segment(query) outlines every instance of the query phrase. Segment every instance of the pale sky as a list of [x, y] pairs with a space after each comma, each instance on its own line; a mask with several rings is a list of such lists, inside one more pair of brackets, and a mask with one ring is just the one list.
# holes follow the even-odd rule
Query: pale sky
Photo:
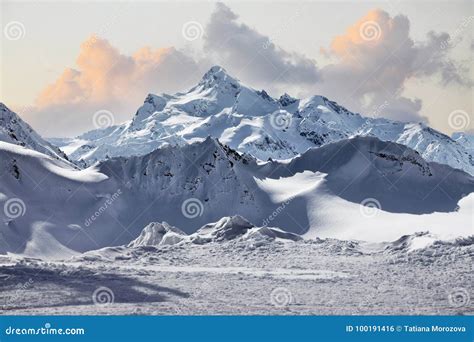
[[[1, 76], [0, 101], [15, 110], [37, 130], [47, 136], [63, 136], [74, 135], [93, 128], [90, 118], [94, 111], [110, 107], [116, 114], [116, 124], [131, 117], [149, 93], [158, 93], [162, 91], [184, 91], [199, 80], [206, 68], [213, 64], [219, 64], [245, 83], [256, 88], [265, 88], [272, 96], [279, 97], [284, 90], [294, 96], [306, 96], [318, 93], [326, 95], [353, 110], [367, 115], [375, 111], [381, 115], [400, 120], [424, 118], [432, 127], [449, 134], [456, 130], [448, 122], [449, 113], [459, 110], [468, 114], [469, 125], [462, 130], [473, 130], [472, 62], [474, 13], [472, 1], [377, 1], [371, 2], [349, 1], [228, 1], [219, 9], [215, 2], [147, 1], [143, 2], [107, 1], [96, 2], [74, 1], [5, 1], [1, 0]], [[88, 70], [88, 59], [107, 58], [117, 61], [114, 48], [123, 59], [120, 78], [105, 78], [99, 71]], [[271, 71], [259, 73], [264, 63], [254, 58], [262, 38], [267, 37], [276, 48], [266, 49], [264, 58], [276, 68], [288, 68], [290, 75], [277, 84]], [[381, 36], [377, 42], [362, 41], [350, 35], [358, 30], [358, 24], [373, 20], [380, 24]], [[195, 21], [203, 30], [195, 40], [185, 38], [182, 25]], [[189, 77], [183, 76], [183, 69], [163, 59], [163, 55], [189, 60]], [[224, 44], [225, 50], [219, 49], [227, 31], [239, 37]], [[81, 47], [94, 33], [101, 41]], [[12, 23], [19, 23], [19, 40], [14, 31], [7, 32]], [[405, 33], [414, 46], [399, 47], [399, 42], [405, 42]], [[177, 52], [165, 50], [147, 51], [144, 47], [159, 49], [173, 47]], [[443, 32], [449, 35], [449, 47], [444, 46]], [[67, 68], [75, 69], [74, 75], [62, 75]], [[145, 75], [152, 69], [157, 83]], [[247, 57], [252, 66], [242, 66]], [[134, 73], [127, 84], [127, 72]], [[104, 83], [102, 88], [97, 88], [94, 82]], [[92, 79], [95, 86], [84, 85]], [[439, 34], [428, 37], [430, 30]], [[109, 92], [110, 87], [117, 87], [117, 91]], [[157, 63], [157, 68], [151, 69], [151, 63]], [[82, 63], [78, 63], [78, 56], [83, 56]], [[126, 101], [120, 100], [121, 90]]]

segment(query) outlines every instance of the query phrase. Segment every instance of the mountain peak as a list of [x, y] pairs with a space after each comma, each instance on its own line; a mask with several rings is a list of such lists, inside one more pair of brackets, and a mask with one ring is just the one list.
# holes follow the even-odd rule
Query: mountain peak
[[224, 75], [228, 76], [228, 74], [226, 70], [223, 67], [216, 65], [210, 68], [203, 77], [204, 79], [212, 77], [215, 75], [215, 76]]
[[285, 107], [298, 101], [298, 99], [294, 98], [288, 94], [287, 93], [283, 93], [285, 94], [281, 95], [278, 101], [279, 102], [281, 106]]
[[228, 74], [226, 70], [220, 66], [212, 66], [205, 74], [199, 84], [204, 85], [207, 87], [211, 87], [217, 85], [230, 83], [235, 88], [239, 88], [239, 81]]

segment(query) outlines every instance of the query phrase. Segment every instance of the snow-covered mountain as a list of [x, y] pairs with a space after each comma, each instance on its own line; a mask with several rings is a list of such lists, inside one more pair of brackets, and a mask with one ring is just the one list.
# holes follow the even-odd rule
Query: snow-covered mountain
[[18, 145], [43, 153], [59, 160], [67, 162], [67, 155], [58, 148], [45, 140], [41, 137], [26, 123], [15, 113], [8, 108], [2, 103], [0, 103], [0, 141]]
[[[104, 247], [128, 244], [142, 233], [142, 228], [153, 222], [167, 222], [188, 234], [195, 232], [210, 222], [219, 222], [213, 227], [202, 228], [200, 234], [214, 236], [214, 232], [232, 232], [235, 226], [219, 220], [239, 214], [259, 227], [277, 227], [285, 231], [308, 237], [329, 237], [375, 241], [387, 241], [420, 231], [430, 231], [439, 235], [463, 236], [472, 234], [471, 218], [473, 202], [474, 178], [466, 173], [441, 164], [427, 162], [416, 152], [404, 146], [370, 137], [356, 137], [314, 148], [290, 161], [271, 161], [263, 163], [248, 155], [241, 155], [213, 138], [180, 147], [167, 146], [143, 156], [111, 158], [85, 170], [77, 170], [49, 156], [12, 144], [0, 142], [1, 162], [0, 203], [5, 210], [0, 210], [0, 254], [6, 252], [48, 256], [71, 254]], [[168, 232], [152, 226], [146, 233], [157, 240]]]
[[314, 96], [303, 99], [296, 99], [286, 94], [277, 99], [270, 97], [264, 90], [258, 91], [243, 84], [233, 77], [227, 74], [223, 68], [216, 66], [209, 70], [198, 84], [187, 92], [174, 94], [148, 95], [143, 105], [131, 120], [120, 125], [92, 131], [73, 139], [56, 139], [50, 140], [66, 151], [72, 160], [85, 162], [88, 166], [95, 162], [118, 156], [126, 156], [144, 155], [164, 145], [182, 145], [211, 136], [217, 138], [223, 143], [240, 152], [250, 154], [261, 160], [274, 159], [287, 159], [303, 153], [308, 149], [355, 136], [373, 136], [385, 141], [397, 142], [418, 151], [426, 160], [446, 164], [474, 175], [474, 159], [472, 149], [465, 145], [465, 139], [453, 139], [421, 123], [404, 123], [381, 118], [364, 117], [350, 111], [322, 96]]

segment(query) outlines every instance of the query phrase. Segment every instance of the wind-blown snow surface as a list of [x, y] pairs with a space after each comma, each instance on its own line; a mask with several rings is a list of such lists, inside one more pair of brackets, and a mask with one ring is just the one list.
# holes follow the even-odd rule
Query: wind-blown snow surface
[[[95, 162], [104, 160], [110, 157], [143, 155], [167, 144], [175, 145], [204, 139], [208, 136], [216, 137], [223, 143], [240, 152], [247, 153], [262, 160], [272, 159], [287, 159], [303, 153], [309, 148], [322, 145], [356, 136], [373, 136], [385, 141], [397, 142], [418, 151], [426, 160], [442, 163], [474, 174], [474, 156], [462, 139], [453, 139], [420, 123], [403, 123], [380, 118], [363, 117], [346, 109], [322, 96], [314, 96], [304, 99], [295, 99], [286, 94], [277, 99], [270, 97], [264, 90], [258, 91], [244, 85], [226, 73], [223, 68], [215, 66], [206, 73], [200, 83], [187, 92], [174, 94], [148, 95], [143, 106], [139, 108], [132, 120], [120, 125], [86, 133], [75, 139], [56, 139], [50, 140], [66, 151], [71, 159], [91, 165]], [[469, 140], [473, 137], [465, 135]]]
[[[427, 234], [416, 234], [388, 243], [367, 244], [363, 242], [328, 239], [302, 240], [271, 240], [258, 244], [253, 240], [240, 237], [201, 244], [187, 243], [111, 247], [86, 253], [68, 260], [48, 261], [0, 257], [0, 314], [110, 314], [196, 315], [211, 314], [276, 314], [280, 315], [325, 314], [433, 314], [440, 315], [473, 314], [472, 299], [473, 268], [472, 259], [474, 252], [472, 238], [450, 242], [436, 242], [420, 248], [415, 245]], [[213, 231], [220, 231], [215, 224]]]
[[[178, 148], [169, 146], [155, 151], [147, 155], [127, 158], [113, 158], [81, 171], [66, 167], [51, 157], [9, 143], [0, 143], [2, 157], [0, 191], [0, 199], [5, 210], [0, 211], [0, 253], [18, 253], [31, 256], [48, 256], [69, 255], [94, 249], [128, 243], [139, 236], [142, 229], [151, 222], [165, 221], [191, 234], [209, 222], [215, 222], [226, 216], [240, 215], [258, 227], [266, 225], [308, 237], [322, 237], [355, 238], [370, 241], [389, 241], [419, 231], [429, 231], [445, 238], [472, 235], [472, 208], [474, 181], [472, 176], [448, 166], [424, 161], [418, 153], [404, 146], [367, 137], [358, 137], [312, 149], [290, 161], [261, 163], [250, 157], [241, 155], [212, 138]], [[21, 199], [24, 207], [19, 215], [7, 215], [8, 199]], [[369, 208], [375, 203], [381, 210]]]

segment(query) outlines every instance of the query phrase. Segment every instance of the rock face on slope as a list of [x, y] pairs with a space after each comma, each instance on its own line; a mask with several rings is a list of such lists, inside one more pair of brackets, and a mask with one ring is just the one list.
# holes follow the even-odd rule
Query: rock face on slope
[[418, 151], [424, 159], [449, 165], [474, 175], [474, 156], [466, 141], [472, 141], [471, 136], [466, 135], [467, 139], [453, 139], [420, 123], [405, 123], [379, 118], [365, 117], [353, 112], [322, 96], [313, 96], [303, 99], [297, 99], [285, 94], [278, 99], [274, 99], [263, 90], [256, 90], [243, 84], [220, 67], [215, 66], [208, 71], [197, 85], [186, 92], [174, 94], [148, 95], [143, 105], [131, 120], [121, 125], [93, 131], [64, 143], [72, 146], [70, 155], [71, 159], [89, 164], [112, 157], [123, 156], [143, 155], [167, 144], [181, 145], [211, 136], [217, 138], [223, 143], [242, 153], [248, 153], [261, 160], [274, 159], [287, 159], [303, 153], [308, 149], [356, 136], [376, 137], [384, 141], [397, 142]]

